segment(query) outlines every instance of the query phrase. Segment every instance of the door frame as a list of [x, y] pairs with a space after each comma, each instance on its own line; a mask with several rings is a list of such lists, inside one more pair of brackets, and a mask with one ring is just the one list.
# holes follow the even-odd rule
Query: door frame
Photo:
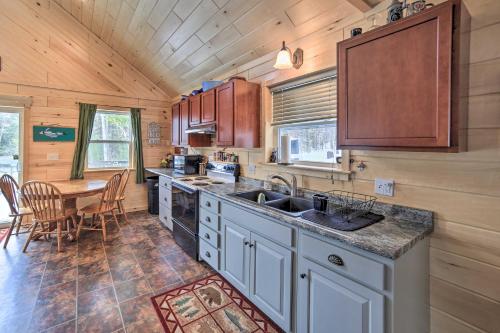
[[[25, 178], [25, 168], [24, 164], [25, 158], [24, 160], [25, 145], [24, 147], [26, 141], [24, 136], [25, 132], [25, 125], [24, 123], [26, 107], [8, 106], [0, 106], [0, 113], [19, 113], [19, 155], [18, 164], [20, 168], [18, 183], [22, 185]], [[10, 225], [10, 221], [5, 223], [0, 220], [0, 228]]]

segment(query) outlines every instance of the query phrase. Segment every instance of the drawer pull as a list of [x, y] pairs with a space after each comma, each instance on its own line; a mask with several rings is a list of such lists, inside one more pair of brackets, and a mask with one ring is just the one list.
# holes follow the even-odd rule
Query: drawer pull
[[207, 239], [210, 239], [210, 235], [207, 233], [203, 236]]
[[205, 254], [206, 257], [208, 258], [212, 257], [211, 256], [210, 252], [206, 251]]
[[337, 255], [332, 254], [328, 256], [328, 261], [338, 266], [343, 266], [344, 264], [344, 263], [341, 257]]
[[249, 241], [245, 241], [244, 244], [245, 246], [250, 244]]
[[210, 223], [211, 221], [210, 217], [207, 216], [205, 219], [206, 222]]
[[300, 278], [305, 279], [307, 276], [307, 274], [303, 273], [301, 275], [300, 273]]
[[207, 207], [211, 207], [211, 203], [208, 201], [207, 200], [205, 204]]
[[168, 202], [168, 201], [167, 197], [164, 197], [164, 201]]
[[249, 247], [251, 248], [256, 244], [250, 244]]
[[168, 183], [163, 184], [166, 186], [164, 187], [168, 187]]

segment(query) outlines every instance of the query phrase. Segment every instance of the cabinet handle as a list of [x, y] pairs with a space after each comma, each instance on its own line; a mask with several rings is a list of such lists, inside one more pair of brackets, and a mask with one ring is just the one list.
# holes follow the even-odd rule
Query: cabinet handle
[[210, 217], [207, 216], [205, 219], [205, 221], [210, 223], [211, 221]]
[[205, 204], [207, 207], [211, 207], [211, 203], [208, 201], [207, 200]]
[[300, 273], [300, 278], [305, 279], [307, 276], [307, 274], [303, 273], [301, 275]]
[[211, 255], [207, 250], [205, 254], [206, 256], [206, 257], [210, 258], [211, 256]]
[[210, 236], [207, 232], [204, 237], [207, 239], [210, 239]]
[[251, 248], [256, 244], [251, 243], [249, 246]]
[[165, 187], [168, 187], [168, 183], [165, 183]]
[[167, 197], [164, 197], [164, 201], [168, 202], [168, 201]]
[[245, 240], [244, 245], [249, 245], [250, 244], [247, 240], [246, 242]]
[[328, 261], [338, 266], [343, 266], [344, 264], [344, 263], [341, 257], [337, 255], [333, 254], [332, 254], [328, 256]]

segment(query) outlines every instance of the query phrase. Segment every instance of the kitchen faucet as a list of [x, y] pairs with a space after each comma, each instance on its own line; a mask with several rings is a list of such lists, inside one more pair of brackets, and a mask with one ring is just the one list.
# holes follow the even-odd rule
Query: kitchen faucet
[[294, 175], [290, 176], [292, 177], [292, 179], [291, 183], [282, 176], [275, 174], [277, 175], [272, 175], [271, 174], [270, 179], [278, 179], [280, 180], [287, 186], [291, 196], [294, 197], [298, 196], [297, 195], [297, 180], [295, 176]]

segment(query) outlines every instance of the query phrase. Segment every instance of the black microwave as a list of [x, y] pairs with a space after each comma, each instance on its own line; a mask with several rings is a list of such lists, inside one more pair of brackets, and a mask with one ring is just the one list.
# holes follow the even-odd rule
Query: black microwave
[[173, 159], [174, 169], [175, 172], [187, 175], [195, 174], [199, 174], [199, 164], [201, 163], [202, 157], [201, 155], [173, 155]]

